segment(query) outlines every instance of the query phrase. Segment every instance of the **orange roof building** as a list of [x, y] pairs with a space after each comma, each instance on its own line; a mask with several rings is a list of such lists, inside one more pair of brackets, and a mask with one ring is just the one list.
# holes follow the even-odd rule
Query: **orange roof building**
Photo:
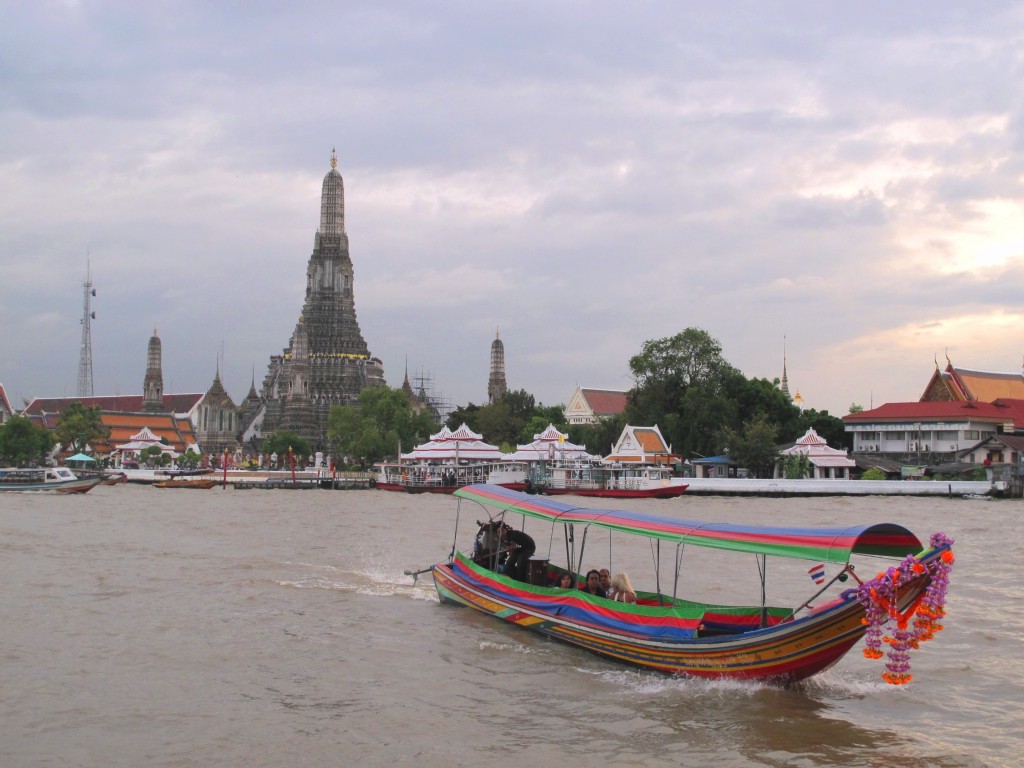
[[626, 425], [612, 449], [612, 453], [603, 459], [604, 463], [659, 464], [669, 464], [679, 462], [679, 457], [672, 454], [670, 445], [668, 445], [657, 425], [650, 427], [641, 427]]
[[1024, 372], [993, 372], [976, 370], [955, 366], [947, 359], [947, 367], [941, 371], [937, 363], [933, 374], [919, 401], [925, 402], [973, 401], [991, 403], [998, 399], [1024, 399]]
[[143, 396], [109, 396], [53, 398], [36, 398], [28, 406], [24, 412], [32, 421], [51, 430], [56, 429], [62, 413], [72, 403], [80, 401], [85, 408], [100, 407], [101, 422], [111, 431], [109, 440], [90, 446], [97, 455], [110, 455], [116, 445], [129, 442], [132, 436], [147, 427], [177, 452], [182, 454], [191, 444], [197, 452], [199, 447], [192, 419], [203, 398], [203, 394], [162, 395], [165, 413], [142, 413]]

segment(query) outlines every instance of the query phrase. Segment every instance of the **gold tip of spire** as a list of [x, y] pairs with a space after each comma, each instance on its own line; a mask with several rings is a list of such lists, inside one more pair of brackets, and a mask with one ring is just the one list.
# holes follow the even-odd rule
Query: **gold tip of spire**
[[336, 148], [332, 147], [332, 154], [330, 164], [332, 169], [336, 169], [337, 165]]

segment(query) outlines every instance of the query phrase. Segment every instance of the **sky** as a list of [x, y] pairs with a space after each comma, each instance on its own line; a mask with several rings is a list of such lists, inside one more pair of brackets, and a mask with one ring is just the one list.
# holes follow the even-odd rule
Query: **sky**
[[305, 273], [319, 219], [321, 184], [335, 148], [344, 182], [357, 315], [363, 336], [394, 387], [406, 373], [426, 377], [450, 404], [486, 403], [491, 341], [501, 332], [509, 388], [524, 389], [546, 405], [566, 404], [576, 386], [627, 390], [633, 383], [628, 363], [646, 341], [701, 327], [720, 342], [725, 359], [751, 378], [787, 377], [808, 407], [843, 415], [851, 406], [918, 400], [938, 362], [991, 371], [1019, 371], [1024, 357], [1024, 6], [1010, 2], [585, 2], [297, 2], [63, 2], [6, 0], [0, 32], [0, 378], [16, 408], [27, 398], [76, 395], [87, 268], [96, 291], [91, 337], [95, 395], [142, 394], [148, 340], [155, 328], [162, 341], [165, 392], [204, 392], [217, 372], [237, 403], [289, 342], [304, 301]]

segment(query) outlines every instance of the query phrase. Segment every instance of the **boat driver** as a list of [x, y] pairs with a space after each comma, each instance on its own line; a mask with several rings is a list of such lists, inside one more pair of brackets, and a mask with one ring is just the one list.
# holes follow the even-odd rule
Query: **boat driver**
[[505, 574], [520, 581], [527, 581], [529, 560], [534, 554], [536, 550], [535, 541], [523, 531], [515, 530], [506, 524], [502, 524], [500, 535], [503, 541], [507, 544], [509, 551], [504, 570]]

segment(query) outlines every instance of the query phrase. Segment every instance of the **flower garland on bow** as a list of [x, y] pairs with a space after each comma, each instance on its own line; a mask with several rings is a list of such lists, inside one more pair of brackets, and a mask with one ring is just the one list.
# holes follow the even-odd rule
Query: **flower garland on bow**
[[[864, 656], [871, 659], [883, 657], [882, 642], [889, 643], [886, 671], [882, 676], [886, 682], [896, 685], [908, 683], [911, 679], [909, 658], [910, 650], [918, 648], [920, 643], [930, 639], [944, 627], [939, 621], [945, 616], [945, 604], [950, 572], [955, 560], [952, 550], [953, 539], [942, 533], [934, 533], [930, 541], [931, 550], [946, 548], [939, 556], [925, 565], [909, 554], [900, 564], [857, 587], [858, 598], [865, 608], [865, 616], [862, 621], [866, 627]], [[898, 609], [901, 586], [927, 573], [932, 578], [927, 589], [902, 612]], [[886, 629], [892, 634], [885, 636]], [[915, 621], [911, 624], [910, 619], [916, 617]]]

